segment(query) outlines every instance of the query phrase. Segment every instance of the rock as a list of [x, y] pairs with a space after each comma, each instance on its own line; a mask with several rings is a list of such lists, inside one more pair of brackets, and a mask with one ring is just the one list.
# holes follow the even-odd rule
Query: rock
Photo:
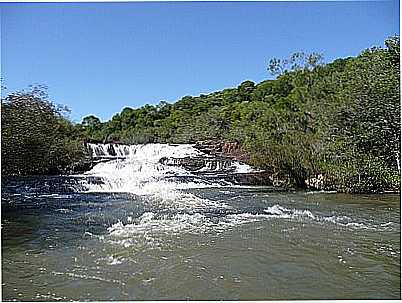
[[67, 173], [72, 174], [79, 174], [84, 173], [90, 170], [97, 164], [103, 162], [107, 162], [115, 159], [116, 158], [112, 158], [108, 159], [86, 159], [75, 163], [68, 169]]
[[190, 157], [182, 158], [173, 158], [163, 157], [158, 161], [162, 164], [170, 166], [178, 166], [183, 167], [188, 170], [191, 171], [195, 171], [200, 169], [204, 166], [204, 162], [202, 158], [194, 158]]
[[194, 147], [204, 153], [217, 156], [226, 157], [239, 161], [246, 162], [250, 160], [250, 155], [243, 149], [238, 141], [226, 141], [208, 140], [203, 141], [197, 141]]
[[241, 173], [236, 173], [227, 175], [224, 179], [235, 184], [244, 185], [266, 186], [268, 186], [281, 187], [272, 183], [270, 176], [271, 175], [269, 172], [263, 171], [263, 172]]
[[267, 171], [260, 171], [244, 173], [239, 173], [235, 172], [236, 166], [232, 165], [234, 160], [226, 157], [212, 157], [214, 158], [198, 157], [172, 158], [163, 157], [158, 161], [161, 163], [170, 166], [179, 166], [191, 171], [195, 176], [199, 176], [208, 180], [221, 181], [223, 180], [234, 184], [243, 185], [257, 185], [272, 186], [278, 188], [287, 188], [287, 181], [278, 180], [272, 176], [272, 173]]
[[232, 160], [228, 158], [224, 157], [215, 157], [211, 158], [207, 157], [186, 157], [182, 158], [164, 157], [159, 160], [159, 162], [165, 165], [172, 166], [179, 166], [194, 172], [200, 170], [202, 170], [196, 173], [208, 173], [227, 172], [232, 171], [236, 168], [232, 166]]

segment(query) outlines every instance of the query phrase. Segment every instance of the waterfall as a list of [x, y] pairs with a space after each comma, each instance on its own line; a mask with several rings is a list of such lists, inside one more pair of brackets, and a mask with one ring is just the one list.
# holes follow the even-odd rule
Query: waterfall
[[245, 173], [254, 171], [251, 167], [240, 162], [224, 158], [216, 158], [199, 151], [190, 144], [179, 144], [175, 145], [165, 144], [128, 145], [116, 144], [98, 144], [88, 143], [88, 149], [94, 159], [108, 159], [108, 161], [96, 164], [91, 170], [84, 174], [88, 177], [95, 177], [101, 182], [87, 182], [86, 187], [89, 191], [126, 192], [142, 195], [159, 193], [161, 195], [171, 194], [174, 190], [178, 189], [218, 186], [229, 182], [215, 182], [203, 177], [202, 175], [218, 173], [222, 174], [233, 173]]
[[122, 157], [126, 157], [130, 156], [130, 153], [132, 153], [132, 148], [131, 150], [130, 145], [114, 144], [100, 144], [88, 143], [87, 146], [89, 151], [90, 151], [92, 158], [107, 158]]

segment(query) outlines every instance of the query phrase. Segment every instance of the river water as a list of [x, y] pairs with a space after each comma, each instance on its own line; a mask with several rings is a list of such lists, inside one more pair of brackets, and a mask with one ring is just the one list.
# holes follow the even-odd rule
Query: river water
[[[401, 297], [400, 206], [399, 195], [353, 195], [326, 193], [280, 192], [268, 187], [239, 186], [217, 179], [212, 182], [180, 168], [163, 165], [154, 160], [167, 155], [191, 156], [195, 152], [191, 147], [149, 146], [126, 151], [127, 158], [99, 164], [86, 174], [78, 176], [9, 178], [2, 180], [2, 296], [5, 301], [61, 301], [150, 300], [259, 300], [346, 299], [397, 299]], [[235, 169], [250, 170], [244, 164], [234, 163]]]

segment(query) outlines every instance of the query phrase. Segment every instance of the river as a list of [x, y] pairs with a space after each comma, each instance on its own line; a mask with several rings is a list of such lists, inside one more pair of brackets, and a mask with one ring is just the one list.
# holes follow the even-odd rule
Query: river
[[[2, 178], [2, 296], [5, 301], [42, 301], [169, 300], [251, 300], [354, 299], [397, 299], [401, 297], [400, 212], [400, 195], [352, 195], [328, 193], [292, 192], [280, 192], [270, 187], [244, 186], [229, 183], [218, 178], [213, 181], [179, 167], [165, 165], [158, 162], [161, 157], [189, 156], [200, 155], [190, 146], [150, 145], [131, 147], [120, 154], [113, 151], [114, 160], [96, 165], [92, 170], [82, 175], [14, 178]], [[252, 170], [244, 164], [234, 163], [225, 168], [243, 171]], [[105, 155], [108, 151], [97, 149], [92, 152]], [[209, 177], [216, 167], [208, 166]]]

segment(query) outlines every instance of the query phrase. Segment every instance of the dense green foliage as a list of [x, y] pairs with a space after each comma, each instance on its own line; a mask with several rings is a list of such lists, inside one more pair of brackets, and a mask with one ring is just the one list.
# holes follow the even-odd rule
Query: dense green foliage
[[11, 94], [2, 101], [1, 108], [2, 112], [1, 116], [2, 126], [2, 147], [1, 151], [2, 161], [2, 174], [6, 175], [55, 174], [64, 172], [78, 161], [83, 158], [85, 152], [80, 140], [76, 135], [74, 125], [61, 115], [65, 109], [57, 106], [48, 101], [44, 90], [40, 87], [34, 87], [30, 92], [19, 92]]
[[91, 140], [106, 141], [115, 140], [128, 143], [165, 142], [182, 143], [208, 139], [238, 140], [251, 156], [251, 164], [270, 170], [280, 177], [288, 178], [297, 186], [304, 186], [307, 178], [323, 174], [328, 186], [347, 191], [366, 191], [399, 188], [400, 130], [400, 96], [399, 37], [387, 39], [385, 48], [376, 47], [365, 51], [355, 58], [338, 59], [328, 65], [321, 64], [321, 55], [298, 53], [285, 60], [274, 59], [269, 62], [268, 68], [277, 78], [256, 84], [251, 81], [242, 82], [238, 87], [195, 97], [187, 96], [172, 104], [162, 102], [155, 106], [147, 105], [137, 109], [126, 108], [104, 123], [92, 115], [83, 120], [81, 132]]
[[97, 117], [91, 115], [84, 118], [81, 124], [73, 125], [64, 118], [56, 107], [34, 92], [12, 94], [2, 101], [2, 173], [47, 173], [61, 170], [84, 156], [78, 141], [89, 140], [103, 142], [117, 141], [130, 144], [154, 142], [185, 143], [208, 139], [238, 141], [250, 157], [250, 164], [269, 170], [279, 179], [286, 180], [295, 186], [304, 187], [307, 179], [323, 175], [325, 187], [346, 191], [379, 191], [387, 189], [399, 189], [400, 153], [400, 47], [399, 36], [387, 40], [384, 47], [376, 47], [363, 51], [358, 57], [341, 59], [324, 65], [319, 54], [296, 53], [288, 59], [271, 59], [267, 68], [277, 78], [256, 84], [251, 81], [245, 81], [236, 87], [196, 97], [186, 96], [172, 104], [162, 101], [156, 106], [146, 105], [136, 109], [127, 107], [103, 124]]

